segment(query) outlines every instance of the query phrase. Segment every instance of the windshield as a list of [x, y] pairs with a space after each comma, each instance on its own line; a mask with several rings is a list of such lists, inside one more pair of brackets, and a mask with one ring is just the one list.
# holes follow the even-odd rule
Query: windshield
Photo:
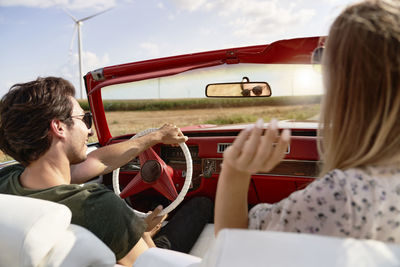
[[164, 77], [129, 83], [109, 86], [102, 88], [102, 99], [147, 99], [190, 98], [205, 98], [204, 90], [207, 84], [213, 83], [240, 82], [243, 77], [248, 77], [250, 82], [266, 82], [272, 87], [272, 96], [316, 95], [322, 94], [322, 83], [320, 65], [300, 64], [237, 64], [233, 65], [225, 65], [189, 71], [172, 76]]
[[[103, 87], [101, 91], [107, 120], [112, 136], [135, 132], [149, 128], [158, 127], [167, 122], [174, 123], [181, 127], [192, 125], [200, 125], [211, 124], [216, 125], [252, 122], [261, 116], [266, 120], [270, 117], [281, 119], [304, 120], [315, 119], [319, 111], [319, 97], [323, 91], [320, 65], [300, 64], [231, 64], [193, 70], [170, 76]], [[241, 82], [244, 76], [251, 82], [266, 82], [270, 85], [272, 93], [271, 97], [260, 99], [218, 99], [206, 98], [205, 89], [208, 84], [215, 83]], [[114, 108], [115, 105], [126, 105], [118, 108], [124, 110], [123, 115]]]

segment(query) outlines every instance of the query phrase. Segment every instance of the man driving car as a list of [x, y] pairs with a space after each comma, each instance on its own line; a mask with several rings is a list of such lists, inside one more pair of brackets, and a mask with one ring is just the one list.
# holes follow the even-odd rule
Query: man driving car
[[[72, 212], [72, 223], [80, 225], [91, 231], [113, 251], [119, 264], [131, 266], [138, 256], [147, 249], [155, 245], [149, 233], [165, 218], [158, 215], [162, 207], [157, 207], [145, 221], [134, 214], [121, 199], [103, 185], [94, 183], [83, 185], [79, 185], [97, 176], [108, 173], [127, 163], [148, 148], [158, 143], [175, 144], [188, 141], [177, 126], [166, 124], [158, 130], [142, 137], [102, 147], [88, 154], [87, 149], [88, 138], [93, 134], [91, 113], [83, 111], [74, 96], [75, 90], [71, 83], [62, 78], [48, 77], [14, 85], [0, 102], [0, 149], [21, 163], [0, 170], [0, 193], [15, 194], [54, 201], [68, 206]], [[213, 207], [209, 207], [211, 214]]]

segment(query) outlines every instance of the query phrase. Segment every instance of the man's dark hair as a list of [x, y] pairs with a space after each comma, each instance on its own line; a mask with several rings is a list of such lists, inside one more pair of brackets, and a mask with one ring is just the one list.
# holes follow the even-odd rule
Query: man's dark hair
[[0, 149], [21, 163], [25, 166], [36, 160], [46, 152], [50, 148], [51, 142], [51, 135], [49, 135], [50, 124], [53, 119], [57, 119], [64, 122], [69, 126], [74, 123], [70, 118], [73, 106], [69, 97], [75, 95], [75, 90], [72, 84], [63, 78], [53, 77], [49, 77], [43, 78], [39, 77], [34, 81], [23, 83], [13, 85], [8, 93], [1, 98], [0, 107]]

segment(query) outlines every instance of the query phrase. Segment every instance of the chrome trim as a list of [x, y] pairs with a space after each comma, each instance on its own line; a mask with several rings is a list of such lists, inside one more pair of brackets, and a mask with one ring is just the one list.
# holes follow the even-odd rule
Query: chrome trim
[[[231, 143], [218, 143], [217, 146], [217, 153], [222, 154], [226, 149], [228, 147], [233, 144]], [[291, 149], [290, 144], [289, 144], [285, 153], [286, 154], [290, 154]], [[276, 146], [277, 144], [278, 143], [273, 143], [273, 146]]]
[[103, 71], [103, 68], [101, 68], [90, 72], [92, 76], [95, 81], [101, 81], [105, 79]]
[[224, 153], [224, 152], [226, 149], [228, 147], [233, 144], [231, 143], [218, 143], [217, 146], [217, 153]]

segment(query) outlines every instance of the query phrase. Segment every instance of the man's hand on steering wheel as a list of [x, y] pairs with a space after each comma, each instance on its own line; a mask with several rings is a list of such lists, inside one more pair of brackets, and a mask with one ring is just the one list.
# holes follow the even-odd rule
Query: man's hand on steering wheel
[[188, 137], [184, 136], [180, 129], [176, 126], [172, 124], [164, 124], [159, 130], [154, 132], [155, 134], [159, 135], [159, 139], [161, 143], [166, 144], [176, 144], [186, 142], [188, 139]]
[[159, 205], [151, 212], [149, 212], [149, 214], [145, 219], [145, 221], [147, 225], [145, 232], [149, 232], [150, 236], [153, 237], [160, 229], [162, 225], [162, 222], [166, 219], [168, 215], [167, 214], [163, 216], [159, 216], [159, 214], [162, 210], [162, 206], [160, 205]]

